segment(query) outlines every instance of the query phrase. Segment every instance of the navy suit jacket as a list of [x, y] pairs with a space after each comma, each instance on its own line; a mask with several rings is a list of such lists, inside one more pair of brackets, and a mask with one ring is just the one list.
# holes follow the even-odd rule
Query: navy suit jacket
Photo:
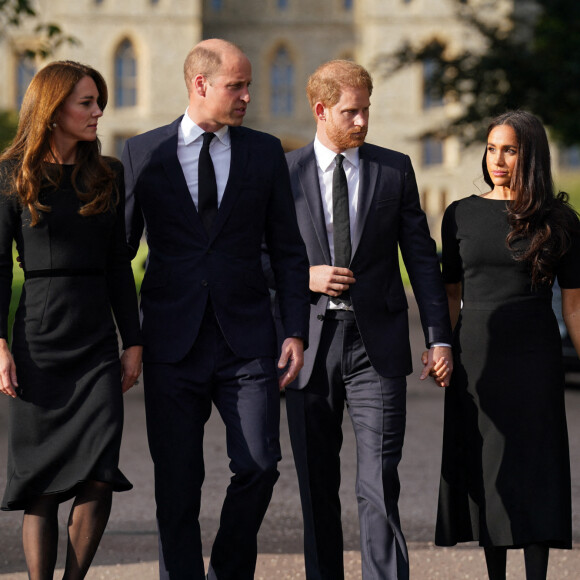
[[[406, 295], [399, 268], [398, 249], [400, 248], [419, 308], [426, 344], [433, 342], [451, 343], [451, 333], [446, 296], [441, 278], [435, 243], [430, 236], [425, 214], [421, 209], [416, 181], [410, 159], [407, 155], [369, 144], [360, 146], [359, 200], [352, 242], [352, 256], [350, 266], [356, 280], [350, 291], [355, 318], [370, 362], [379, 374], [386, 377], [404, 376], [412, 372]], [[300, 231], [306, 245], [310, 265], [331, 265], [331, 260], [313, 142], [305, 147], [287, 154], [287, 158]], [[303, 388], [309, 380], [315, 360], [328, 301], [328, 295], [311, 292], [309, 349], [305, 356], [305, 363], [298, 379], [290, 388]]]
[[289, 182], [288, 169], [279, 140], [269, 135], [241, 127], [231, 127], [231, 166], [227, 184], [211, 233], [206, 233], [191, 197], [177, 154], [179, 118], [171, 124], [129, 139], [123, 153], [126, 187], [126, 215], [128, 244], [135, 255], [145, 226], [149, 251], [146, 270], [141, 290], [141, 307], [145, 362], [179, 362], [189, 351], [196, 339], [209, 297], [224, 336], [236, 355], [244, 358], [275, 357], [277, 348], [268, 288], [261, 265], [261, 243], [264, 238], [270, 248], [272, 265], [278, 289], [285, 336], [308, 339], [308, 266], [305, 248], [299, 233]]

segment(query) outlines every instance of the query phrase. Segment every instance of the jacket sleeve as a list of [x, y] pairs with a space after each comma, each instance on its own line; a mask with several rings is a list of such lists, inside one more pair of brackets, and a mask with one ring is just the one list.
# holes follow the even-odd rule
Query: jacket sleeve
[[269, 251], [270, 264], [275, 282], [285, 336], [284, 338], [295, 337], [303, 339], [306, 348], [308, 339], [309, 303], [309, 266], [305, 246], [299, 231], [287, 164], [280, 144], [276, 157], [277, 167], [268, 209], [265, 242]]
[[125, 226], [127, 242], [131, 259], [135, 257], [138, 251], [144, 229], [144, 219], [141, 209], [137, 200], [135, 190], [136, 186], [133, 162], [131, 151], [131, 142], [129, 139], [125, 145], [122, 156], [122, 161], [124, 168], [124, 184], [125, 197], [124, 204]]
[[420, 206], [420, 200], [415, 175], [410, 159], [406, 155], [403, 196], [400, 210], [399, 233], [399, 243], [404, 262], [407, 269], [413, 290], [418, 305], [427, 348], [432, 342], [441, 342], [451, 344], [452, 336], [447, 301], [436, 251], [436, 245], [430, 234], [426, 217]]

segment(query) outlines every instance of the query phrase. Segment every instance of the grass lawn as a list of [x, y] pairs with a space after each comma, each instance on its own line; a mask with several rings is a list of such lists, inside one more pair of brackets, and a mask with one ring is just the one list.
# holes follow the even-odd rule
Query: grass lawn
[[580, 213], [580, 174], [576, 173], [562, 174], [556, 182], [556, 188], [565, 191], [569, 194], [571, 203]]

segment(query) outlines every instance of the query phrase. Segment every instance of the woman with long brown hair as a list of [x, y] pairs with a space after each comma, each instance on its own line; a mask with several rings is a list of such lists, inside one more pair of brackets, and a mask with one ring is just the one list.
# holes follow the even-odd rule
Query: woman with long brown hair
[[[29, 576], [33, 580], [53, 579], [57, 556], [59, 504], [74, 497], [68, 524], [68, 543], [64, 579], [81, 579], [86, 575], [109, 517], [113, 491], [129, 490], [132, 486], [118, 468], [123, 416], [122, 394], [135, 383], [141, 371], [141, 344], [135, 287], [126, 245], [123, 211], [124, 188], [122, 167], [118, 161], [102, 157], [97, 136], [98, 122], [107, 103], [107, 88], [103, 77], [93, 68], [70, 61], [52, 62], [35, 75], [24, 97], [16, 138], [0, 158], [0, 392], [11, 398], [7, 484], [1, 506], [2, 510], [24, 510], [22, 536]], [[8, 348], [8, 310], [11, 293], [14, 239], [26, 281], [15, 318], [11, 352]], [[120, 358], [115, 320], [125, 349]]]
[[571, 548], [571, 486], [560, 335], [551, 304], [552, 286], [556, 278], [562, 290], [563, 316], [576, 348], [580, 353], [580, 231], [578, 218], [564, 193], [554, 195], [547, 135], [540, 121], [528, 112], [512, 111], [498, 117], [490, 124], [482, 163], [484, 179], [491, 191], [454, 202], [446, 211], [442, 228], [443, 250], [443, 273], [454, 331], [454, 372], [446, 394], [442, 469], [435, 543], [447, 546], [474, 539], [484, 547], [489, 579], [505, 580], [507, 548], [523, 548], [527, 580], [544, 580], [547, 575], [549, 547]]

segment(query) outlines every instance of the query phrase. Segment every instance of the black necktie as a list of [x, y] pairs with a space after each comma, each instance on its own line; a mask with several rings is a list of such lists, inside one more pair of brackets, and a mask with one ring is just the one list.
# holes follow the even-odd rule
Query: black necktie
[[217, 188], [215, 172], [209, 150], [210, 144], [216, 134], [205, 132], [203, 135], [203, 142], [199, 157], [198, 174], [198, 211], [205, 229], [209, 233], [218, 210], [217, 197]]
[[[338, 154], [335, 158], [335, 167], [333, 173], [333, 230], [334, 252], [334, 266], [348, 268], [351, 258], [351, 245], [350, 230], [349, 207], [348, 188], [345, 171], [343, 167], [344, 155]], [[348, 290], [342, 293], [338, 298], [342, 301], [350, 299]]]
[[339, 153], [335, 158], [335, 167], [333, 173], [333, 228], [334, 250], [334, 265], [338, 267], [348, 267], [350, 263], [351, 255], [350, 222], [349, 215], [349, 208], [348, 189], [346, 177], [343, 166], [344, 156]]

